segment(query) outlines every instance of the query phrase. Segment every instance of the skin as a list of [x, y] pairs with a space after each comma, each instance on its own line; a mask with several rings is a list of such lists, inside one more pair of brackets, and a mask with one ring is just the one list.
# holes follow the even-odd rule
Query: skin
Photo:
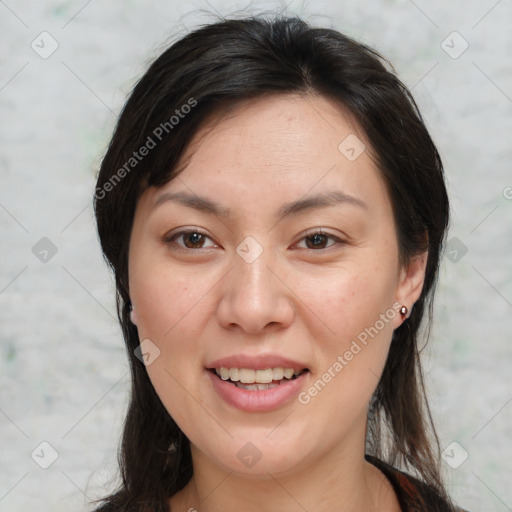
[[[307, 363], [306, 390], [329, 369], [364, 329], [374, 326], [380, 315], [403, 303], [410, 309], [421, 293], [427, 255], [418, 255], [401, 269], [391, 203], [383, 180], [368, 152], [371, 147], [350, 115], [341, 106], [323, 97], [278, 94], [241, 103], [233, 112], [198, 131], [184, 158], [185, 170], [163, 187], [146, 189], [137, 204], [129, 251], [129, 286], [140, 340], [150, 339], [161, 353], [146, 369], [163, 404], [191, 442], [194, 475], [190, 483], [170, 500], [172, 510], [205, 512], [248, 511], [400, 511], [393, 489], [383, 474], [364, 460], [367, 408], [386, 361], [393, 330], [403, 323], [398, 312], [307, 405], [295, 399], [272, 411], [246, 413], [227, 404], [215, 393], [204, 367], [215, 359], [240, 353], [253, 355], [274, 353]], [[274, 216], [284, 203], [329, 190], [340, 190], [363, 201], [367, 207], [344, 203], [302, 212], [277, 222]], [[170, 200], [153, 207], [162, 193], [183, 191], [207, 197], [233, 212], [230, 218], [208, 214]], [[337, 147], [350, 134], [355, 134], [368, 148], [352, 162]], [[250, 235], [261, 245], [262, 253], [250, 264], [236, 253], [237, 246]], [[261, 459], [249, 469], [236, 457], [239, 450], [249, 441], [261, 452]], [[186, 228], [206, 234], [202, 239], [182, 235], [169, 242], [170, 237]], [[313, 239], [305, 237], [321, 228], [330, 238]]]

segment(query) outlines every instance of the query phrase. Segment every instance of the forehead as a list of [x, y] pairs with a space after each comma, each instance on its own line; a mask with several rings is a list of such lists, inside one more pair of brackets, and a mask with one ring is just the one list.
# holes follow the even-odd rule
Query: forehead
[[262, 166], [288, 169], [313, 163], [319, 156], [330, 157], [336, 160], [340, 157], [339, 144], [349, 136], [355, 136], [362, 142], [366, 137], [349, 111], [339, 103], [319, 95], [273, 94], [257, 98], [239, 101], [229, 106], [226, 111], [214, 112], [210, 119], [207, 119], [192, 139], [182, 158], [183, 162], [194, 158], [196, 164], [205, 159], [223, 160], [236, 158], [236, 165], [242, 164], [245, 170], [262, 171]]
[[[360, 198], [364, 202], [373, 203], [378, 195], [385, 202], [386, 195], [381, 177], [369, 153], [369, 146], [364, 134], [348, 111], [339, 104], [324, 97], [277, 94], [239, 102], [228, 110], [213, 115], [194, 136], [177, 166], [180, 170], [179, 175], [153, 194], [153, 205], [165, 192], [176, 191], [218, 198], [221, 204], [229, 205], [230, 210], [249, 215], [261, 214], [266, 210], [276, 210], [276, 203], [287, 203], [306, 196], [335, 190]], [[358, 154], [352, 159], [353, 153], [346, 153], [346, 140]], [[369, 201], [360, 195], [373, 199]]]

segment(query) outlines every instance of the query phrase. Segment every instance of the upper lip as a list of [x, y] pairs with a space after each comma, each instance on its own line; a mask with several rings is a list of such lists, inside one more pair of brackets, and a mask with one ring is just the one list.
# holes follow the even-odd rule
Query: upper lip
[[307, 369], [307, 365], [303, 363], [275, 354], [266, 354], [255, 356], [251, 356], [244, 354], [238, 354], [218, 359], [206, 365], [208, 369], [219, 368], [223, 367], [228, 368], [242, 368], [258, 370], [280, 367], [287, 368], [293, 368], [295, 372]]

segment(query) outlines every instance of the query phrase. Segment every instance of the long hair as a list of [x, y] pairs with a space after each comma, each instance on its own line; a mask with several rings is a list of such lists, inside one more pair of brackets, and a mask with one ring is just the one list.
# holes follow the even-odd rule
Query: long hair
[[[144, 187], [164, 185], [178, 175], [177, 165], [191, 139], [207, 119], [224, 113], [239, 101], [274, 94], [320, 95], [335, 101], [350, 111], [370, 141], [372, 154], [387, 188], [394, 212], [401, 264], [406, 264], [412, 256], [429, 250], [422, 293], [407, 321], [394, 331], [388, 358], [368, 410], [367, 453], [416, 474], [442, 496], [446, 496], [440, 473], [439, 445], [426, 399], [420, 362], [420, 326], [430, 326], [433, 296], [442, 248], [449, 221], [449, 208], [442, 163], [411, 93], [397, 77], [389, 63], [374, 50], [332, 29], [313, 27], [299, 18], [253, 16], [242, 19], [225, 19], [200, 27], [174, 43], [156, 59], [135, 86], [122, 111], [99, 172], [94, 202], [98, 233], [105, 258], [115, 275], [118, 313], [131, 367], [132, 389], [119, 455], [122, 481], [118, 491], [104, 499], [100, 511], [167, 512], [169, 498], [186, 485], [193, 473], [189, 441], [167, 412], [153, 388], [144, 365], [134, 354], [141, 340], [129, 318], [128, 247], [136, 203]], [[143, 159], [133, 156], [143, 146], [152, 147]]]

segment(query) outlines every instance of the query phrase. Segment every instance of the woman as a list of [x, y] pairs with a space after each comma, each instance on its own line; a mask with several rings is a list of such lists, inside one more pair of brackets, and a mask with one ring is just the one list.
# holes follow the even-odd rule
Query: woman
[[333, 30], [311, 27], [298, 18], [253, 19], [225, 20], [198, 29], [172, 45], [150, 67], [128, 98], [100, 169], [95, 196], [97, 224], [104, 255], [115, 273], [119, 315], [132, 369], [132, 391], [120, 455], [123, 485], [97, 509], [103, 511], [346, 511], [454, 511], [440, 477], [439, 448], [425, 396], [418, 352], [420, 323], [425, 315], [431, 316], [433, 293], [450, 213], [441, 160], [409, 92], [375, 51]]

